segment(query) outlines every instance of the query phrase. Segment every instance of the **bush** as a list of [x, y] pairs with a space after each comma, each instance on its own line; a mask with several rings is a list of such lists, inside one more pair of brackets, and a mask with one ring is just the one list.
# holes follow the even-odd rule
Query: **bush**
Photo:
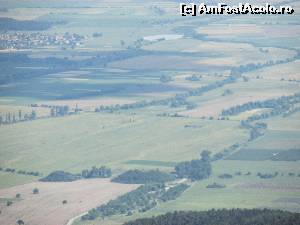
[[268, 179], [275, 178], [278, 174], [278, 172], [277, 172], [273, 174], [269, 174], [267, 173], [263, 174], [259, 172], [258, 174], [257, 172], [257, 176], [263, 179]]
[[193, 75], [191, 76], [189, 76], [185, 78], [185, 80], [192, 81], [200, 81], [202, 77], [201, 76]]
[[229, 179], [233, 178], [233, 176], [229, 174], [225, 174], [227, 173], [223, 174], [222, 174], [218, 176], [219, 178], [224, 179]]
[[39, 194], [39, 189], [38, 188], [34, 188], [33, 190], [33, 194]]
[[212, 184], [208, 185], [207, 184], [206, 188], [225, 188], [226, 186], [221, 184], [215, 183]]
[[25, 224], [23, 220], [19, 219], [18, 221], [17, 219], [17, 224], [20, 225], [24, 225]]
[[6, 206], [10, 206], [14, 203], [11, 201], [7, 201], [6, 204]]
[[173, 79], [171, 76], [167, 75], [163, 75], [160, 77], [160, 81], [164, 83], [166, 83], [174, 80]]

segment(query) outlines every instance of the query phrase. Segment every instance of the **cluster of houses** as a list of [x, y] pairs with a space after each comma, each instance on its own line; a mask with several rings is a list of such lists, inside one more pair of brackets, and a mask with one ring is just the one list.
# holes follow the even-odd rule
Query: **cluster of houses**
[[87, 37], [79, 35], [75, 33], [54, 34], [36, 33], [13, 32], [7, 32], [3, 33], [0, 33], [0, 50], [17, 49], [26, 49], [43, 47], [48, 46], [58, 46], [64, 48], [74, 48], [84, 43], [81, 42]]

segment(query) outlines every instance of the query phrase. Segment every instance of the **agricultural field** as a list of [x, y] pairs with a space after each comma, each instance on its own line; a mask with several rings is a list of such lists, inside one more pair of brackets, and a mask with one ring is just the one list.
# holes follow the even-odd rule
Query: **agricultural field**
[[[179, 2], [175, 0], [142, 1], [134, 0], [90, 0], [84, 1], [0, 0], [0, 224], [63, 225], [119, 225], [138, 218], [150, 217], [177, 210], [205, 210], [227, 208], [268, 208], [300, 213], [300, 83], [299, 44], [300, 37], [299, 14], [287, 15], [215, 15], [192, 17], [181, 17], [179, 10]], [[124, 173], [144, 174], [139, 170], [157, 174], [157, 169], [170, 176], [172, 181], [166, 181], [160, 192], [166, 192], [164, 198], [143, 202], [153, 191], [146, 193], [136, 205], [132, 203], [139, 186], [147, 187], [147, 183], [116, 183], [115, 178]], [[188, 168], [190, 164], [210, 174], [197, 179], [186, 174], [180, 174], [180, 167], [183, 163]], [[46, 182], [38, 181], [54, 171], [61, 171], [75, 180]], [[87, 172], [108, 167], [112, 177], [92, 174], [87, 180]], [[300, 10], [300, 3], [296, 1], [284, 2], [293, 6], [296, 12]], [[122, 200], [124, 205], [113, 208], [104, 208]], [[177, 185], [183, 185], [185, 191], [172, 190]], [[39, 188], [39, 194], [32, 194], [34, 188]], [[279, 0], [273, 0], [273, 4], [284, 4]], [[251, 0], [250, 3], [260, 3], [256, 0]], [[199, 162], [210, 168], [199, 166]], [[143, 207], [134, 209], [140, 203]]]
[[[20, 218], [29, 223], [34, 225], [38, 225], [42, 223], [48, 225], [65, 224], [72, 218], [85, 212], [89, 209], [96, 206], [100, 203], [104, 203], [111, 199], [116, 197], [135, 188], [135, 185], [127, 185], [113, 184], [108, 180], [103, 180], [91, 179], [93, 180], [79, 181], [68, 183], [52, 183], [34, 182], [29, 184], [21, 185], [6, 189], [1, 189], [0, 194], [0, 198], [5, 199], [14, 198], [17, 193], [21, 195], [20, 199], [12, 203], [9, 207], [5, 207], [6, 202], [0, 202], [0, 209], [2, 213], [0, 220], [1, 224], [12, 224]], [[39, 192], [38, 194], [33, 194], [31, 190], [38, 188]], [[65, 204], [61, 203], [65, 200], [67, 201]]]
[[[225, 121], [219, 122], [201, 121], [191, 118], [163, 118], [149, 115], [145, 116], [137, 114], [110, 114], [105, 115], [91, 113], [82, 115], [76, 115], [65, 118], [52, 118], [30, 122], [19, 123], [1, 128], [2, 155], [1, 162], [2, 167], [38, 171], [45, 174], [57, 169], [78, 172], [82, 169], [101, 164], [113, 166], [116, 170], [125, 169], [129, 166], [126, 162], [130, 160], [149, 160], [178, 162], [184, 159], [188, 160], [198, 156], [201, 149], [214, 149], [214, 154], [224, 148], [247, 139], [249, 133], [239, 128], [239, 123], [235, 121]], [[32, 160], [32, 156], [41, 160], [32, 161], [29, 165], [27, 162]], [[176, 143], [172, 138], [177, 137]], [[195, 127], [185, 127], [190, 125]], [[21, 140], [18, 142], [12, 140]]]
[[300, 147], [299, 137], [299, 112], [287, 118], [278, 118], [270, 120], [266, 120], [268, 125], [268, 129], [264, 136], [254, 141], [246, 147], [238, 152], [234, 154], [229, 157], [230, 159], [245, 160], [266, 160], [271, 159], [276, 160], [282, 153], [286, 153], [293, 154], [293, 149], [295, 154], [290, 160], [296, 160], [299, 156], [299, 145]]
[[300, 62], [297, 59], [296, 61], [289, 63], [274, 66], [260, 70], [254, 73], [251, 72], [245, 75], [251, 78], [256, 78], [257, 74], [258, 75], [264, 79], [269, 80], [283, 80], [291, 82], [295, 81], [294, 82], [299, 80], [299, 72], [298, 74]]
[[[284, 82], [276, 80], [270, 80], [251, 78], [246, 82], [241, 81], [232, 84], [226, 85], [226, 87], [221, 88], [208, 92], [203, 95], [199, 97], [191, 97], [187, 99], [197, 105], [197, 107], [193, 109], [180, 112], [181, 115], [186, 115], [192, 117], [211, 117], [218, 118], [223, 110], [237, 105], [241, 105], [248, 102], [259, 101], [275, 98], [285, 95], [290, 95], [298, 92], [300, 86], [296, 83], [288, 82]], [[230, 90], [230, 94], [226, 94], [226, 90]]]

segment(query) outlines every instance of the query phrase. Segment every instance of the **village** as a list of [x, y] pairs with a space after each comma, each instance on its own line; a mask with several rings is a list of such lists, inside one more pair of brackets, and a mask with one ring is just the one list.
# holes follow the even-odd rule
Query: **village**
[[67, 32], [63, 34], [47, 34], [38, 32], [34, 33], [16, 32], [5, 32], [0, 34], [0, 50], [12, 50], [25, 49], [38, 48], [48, 46], [58, 46], [64, 48], [68, 47], [73, 48], [82, 44], [82, 42], [86, 37], [73, 33], [72, 34]]

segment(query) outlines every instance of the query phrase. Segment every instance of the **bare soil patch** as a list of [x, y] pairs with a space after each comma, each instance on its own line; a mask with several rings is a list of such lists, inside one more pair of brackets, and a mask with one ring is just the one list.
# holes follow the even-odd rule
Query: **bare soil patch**
[[[0, 190], [0, 198], [13, 198], [18, 193], [20, 193], [22, 200], [18, 201], [7, 207], [6, 204], [0, 203], [0, 209], [2, 212], [0, 218], [0, 225], [9, 225], [16, 224], [17, 220], [22, 219], [26, 224], [35, 225], [62, 225], [67, 224], [68, 220], [108, 201], [136, 188], [138, 186], [123, 184], [111, 183], [109, 179], [90, 179], [88, 180], [81, 180], [73, 182], [56, 183], [40, 182], [35, 182], [6, 189]], [[40, 193], [38, 194], [32, 194], [33, 188], [38, 188]], [[62, 203], [63, 200], [67, 200], [67, 204]]]

